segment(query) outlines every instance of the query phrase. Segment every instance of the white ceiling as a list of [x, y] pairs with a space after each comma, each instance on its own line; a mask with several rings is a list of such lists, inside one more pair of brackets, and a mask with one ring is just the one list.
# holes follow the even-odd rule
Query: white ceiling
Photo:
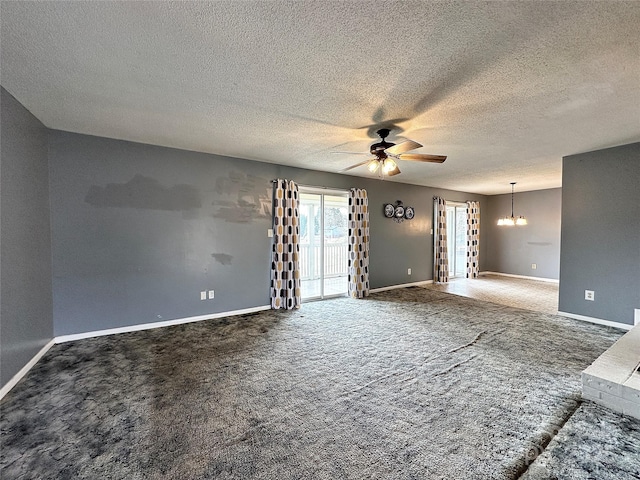
[[[511, 180], [518, 182], [517, 191], [560, 187], [562, 156], [640, 140], [640, 1], [422, 2], [365, 1], [73, 2], [3, 2], [1, 6], [1, 84], [49, 128], [335, 172], [368, 157], [331, 154], [335, 151], [367, 151], [379, 126], [397, 125], [389, 139], [410, 138], [426, 145], [415, 153], [447, 154], [444, 165], [401, 161], [398, 181], [486, 194], [509, 193]], [[348, 173], [369, 175], [364, 167]]]

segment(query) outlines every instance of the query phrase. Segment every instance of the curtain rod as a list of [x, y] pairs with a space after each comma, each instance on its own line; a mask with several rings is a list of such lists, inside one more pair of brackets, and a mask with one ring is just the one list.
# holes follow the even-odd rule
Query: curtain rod
[[[340, 191], [344, 191], [346, 192], [356, 187], [345, 188], [347, 189], [342, 188], [332, 187], [303, 184], [297, 183], [298, 187], [317, 189], [329, 190]], [[279, 180], [278, 179], [274, 179], [270, 182], [275, 183]], [[289, 181], [287, 178], [281, 180]]]
[[[478, 202], [479, 204], [479, 201], [472, 200], [458, 201], [449, 200], [448, 202], [453, 203], [461, 203]], [[435, 200], [439, 198], [443, 198], [445, 201], [447, 200], [442, 197], [436, 196], [433, 196], [433, 200]]]

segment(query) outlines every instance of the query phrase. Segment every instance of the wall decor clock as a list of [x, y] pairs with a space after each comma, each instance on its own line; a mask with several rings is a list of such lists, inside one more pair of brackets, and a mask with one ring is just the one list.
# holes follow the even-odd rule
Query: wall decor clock
[[415, 211], [414, 207], [405, 207], [402, 201], [398, 200], [394, 203], [396, 204], [386, 203], [383, 205], [384, 209], [384, 213], [385, 217], [389, 218], [393, 218], [397, 223], [402, 223], [405, 219], [409, 220], [413, 219], [415, 215]]
[[392, 218], [393, 217], [395, 213], [395, 209], [394, 205], [388, 203], [384, 205], [384, 213], [385, 217], [390, 218]]
[[404, 217], [405, 219], [409, 220], [413, 219], [415, 215], [415, 211], [413, 207], [407, 207], [405, 208]]

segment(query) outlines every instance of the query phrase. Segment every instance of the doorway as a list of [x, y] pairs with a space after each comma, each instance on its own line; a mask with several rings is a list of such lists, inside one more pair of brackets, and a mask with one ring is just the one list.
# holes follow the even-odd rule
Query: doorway
[[348, 191], [330, 191], [305, 187], [300, 187], [300, 239], [301, 296], [303, 300], [311, 300], [346, 295], [348, 287]]
[[457, 203], [447, 202], [446, 211], [447, 209], [447, 241], [449, 276], [454, 278], [457, 277], [464, 277], [466, 273], [466, 239], [467, 217], [467, 205], [462, 203], [458, 204]]

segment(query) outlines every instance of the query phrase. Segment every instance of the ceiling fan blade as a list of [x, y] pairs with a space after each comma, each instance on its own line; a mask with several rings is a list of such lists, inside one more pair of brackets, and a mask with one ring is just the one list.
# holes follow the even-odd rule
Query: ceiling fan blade
[[446, 160], [447, 156], [440, 155], [420, 154], [402, 154], [397, 157], [402, 160], [415, 161], [427, 162], [436, 163], [442, 163]]
[[422, 147], [422, 145], [414, 141], [410, 140], [405, 141], [400, 143], [386, 149], [385, 152], [394, 155], [402, 154], [402, 153]]
[[346, 168], [339, 171], [338, 173], [346, 172], [347, 171], [353, 169], [371, 162], [372, 159], [368, 159], [366, 160], [350, 166]]
[[389, 176], [393, 176], [401, 173], [401, 172], [397, 165], [396, 166], [393, 170], [390, 171], [385, 175]]

